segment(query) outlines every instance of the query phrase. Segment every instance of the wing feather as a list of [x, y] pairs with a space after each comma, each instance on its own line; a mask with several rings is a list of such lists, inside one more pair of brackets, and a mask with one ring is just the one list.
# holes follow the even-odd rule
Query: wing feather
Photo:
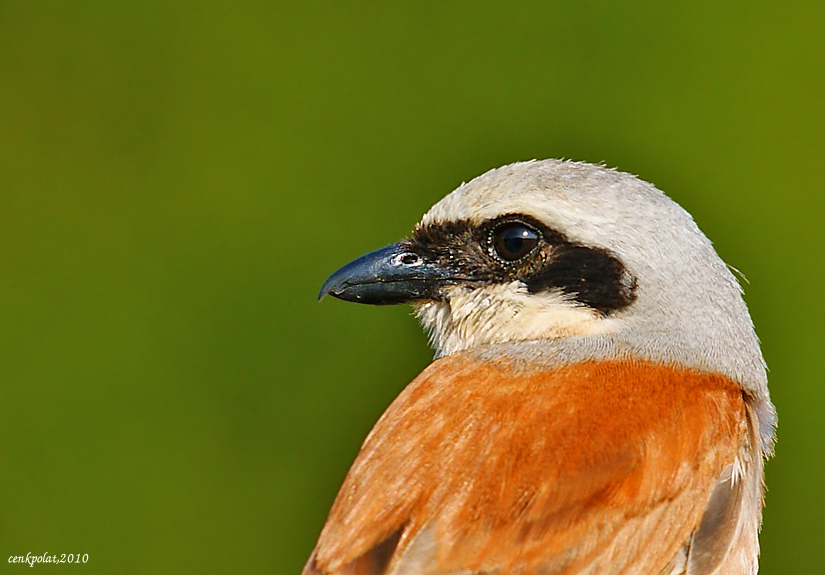
[[306, 573], [453, 574], [483, 573], [602, 574], [658, 573], [666, 569], [700, 523], [712, 493], [722, 501], [724, 493], [713, 490], [720, 475], [734, 460], [746, 432], [745, 404], [739, 386], [721, 376], [637, 361], [589, 362], [542, 372], [524, 373], [512, 365], [480, 363], [467, 354], [455, 354], [434, 362], [402, 392], [369, 434], [338, 495], [326, 523]]

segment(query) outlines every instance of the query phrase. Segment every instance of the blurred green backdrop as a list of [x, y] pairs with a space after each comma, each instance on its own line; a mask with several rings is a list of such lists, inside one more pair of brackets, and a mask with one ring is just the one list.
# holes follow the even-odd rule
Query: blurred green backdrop
[[823, 158], [825, 147], [825, 4], [819, 1], [774, 4], [705, 1], [668, 5], [658, 2], [374, 2], [0, 2], [0, 564], [13, 554], [89, 553], [83, 573], [298, 573], [310, 552], [335, 492], [367, 431], [393, 397], [429, 360], [431, 352], [408, 309], [359, 307], [333, 300], [315, 303], [316, 292], [327, 275], [351, 258], [402, 237], [429, 206], [458, 184], [494, 166], [521, 159], [559, 157], [604, 162], [653, 182], [690, 210], [725, 259], [748, 275], [747, 297], [771, 368], [771, 387], [780, 415], [778, 454], [768, 467], [769, 492], [763, 539], [762, 574], [825, 573], [823, 386]]

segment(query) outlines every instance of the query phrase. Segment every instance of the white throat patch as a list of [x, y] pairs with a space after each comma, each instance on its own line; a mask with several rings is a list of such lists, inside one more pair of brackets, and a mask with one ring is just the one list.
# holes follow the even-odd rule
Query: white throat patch
[[605, 333], [613, 320], [604, 319], [597, 311], [565, 298], [560, 292], [529, 293], [525, 285], [518, 281], [504, 284], [493, 284], [475, 289], [457, 285], [447, 289], [445, 301], [428, 301], [415, 304], [415, 313], [428, 333], [437, 358], [476, 346], [522, 340], [549, 340], [576, 335], [592, 335]]

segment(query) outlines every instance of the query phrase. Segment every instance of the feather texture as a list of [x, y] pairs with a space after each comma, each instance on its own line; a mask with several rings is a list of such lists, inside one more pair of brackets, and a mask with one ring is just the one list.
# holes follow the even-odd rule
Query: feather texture
[[[642, 361], [585, 362], [526, 374], [505, 361], [481, 362], [464, 352], [436, 360], [402, 392], [370, 432], [338, 495], [304, 574], [581, 574], [657, 574], [674, 568], [696, 528], [713, 523], [702, 519], [709, 502], [716, 501], [719, 514], [735, 515], [739, 507], [717, 483], [749, 440], [754, 441], [741, 386], [723, 376]], [[704, 545], [714, 556], [702, 560], [714, 570], [735, 541], [720, 546]]]

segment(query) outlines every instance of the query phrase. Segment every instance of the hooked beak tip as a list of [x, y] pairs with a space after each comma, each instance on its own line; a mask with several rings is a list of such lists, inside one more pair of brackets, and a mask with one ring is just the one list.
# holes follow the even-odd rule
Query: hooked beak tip
[[318, 294], [317, 298], [317, 302], [320, 302], [328, 295], [336, 296], [338, 292], [336, 292], [336, 287], [337, 281], [333, 281], [334, 276], [325, 281]]

